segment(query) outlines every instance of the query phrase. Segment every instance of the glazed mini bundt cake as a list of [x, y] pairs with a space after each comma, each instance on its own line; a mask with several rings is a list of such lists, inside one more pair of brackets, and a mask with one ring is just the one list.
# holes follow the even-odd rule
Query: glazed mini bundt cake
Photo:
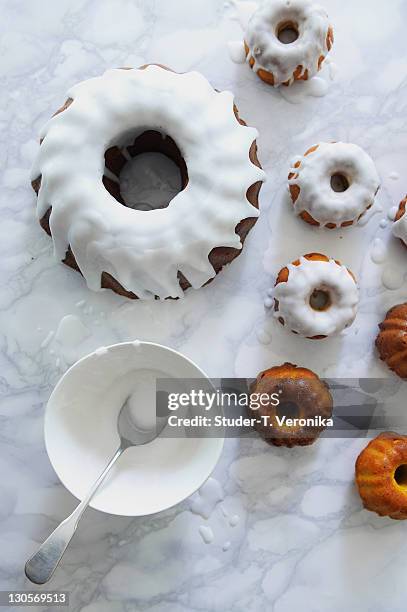
[[301, 219], [314, 226], [324, 227], [331, 229], [350, 226], [356, 223], [372, 206], [380, 185], [380, 180], [373, 161], [365, 151], [355, 144], [339, 142], [320, 143], [308, 149], [302, 157], [297, 158], [289, 172], [288, 179], [288, 186], [295, 212]]
[[[328, 387], [316, 374], [307, 368], [299, 367], [290, 363], [286, 363], [280, 366], [273, 367], [260, 373], [250, 389], [251, 394], [266, 394], [270, 396], [278, 394], [280, 403], [276, 406], [271, 402], [266, 406], [262, 406], [257, 410], [249, 409], [250, 417], [256, 417], [255, 429], [267, 442], [276, 446], [292, 447], [297, 446], [305, 446], [313, 444], [325, 428], [323, 424], [319, 425], [315, 423], [314, 419], [330, 419], [332, 415], [333, 403], [332, 397]], [[280, 424], [277, 417], [282, 418], [284, 415], [288, 419], [298, 419], [302, 421], [295, 424]], [[268, 417], [266, 426], [262, 417]]]
[[388, 516], [394, 519], [407, 519], [407, 436], [391, 432], [386, 432], [381, 434], [369, 443], [359, 456], [356, 462], [356, 483], [365, 508], [376, 513], [381, 516]]
[[392, 231], [395, 236], [400, 239], [400, 240], [405, 247], [407, 247], [407, 217], [406, 213], [407, 199], [407, 195], [400, 203], [395, 217]]
[[[37, 216], [43, 228], [53, 239], [55, 258], [82, 273], [89, 288], [96, 291], [107, 288], [131, 298], [152, 299], [179, 298], [187, 287], [199, 288], [211, 281], [220, 270], [240, 253], [246, 236], [258, 217], [258, 193], [265, 176], [257, 159], [256, 130], [247, 126], [240, 118], [231, 93], [216, 91], [202, 75], [196, 72], [180, 74], [158, 65], [149, 65], [136, 69], [111, 69], [102, 75], [75, 85], [68, 93], [68, 99], [42, 130], [40, 149], [32, 171], [32, 185], [37, 194]], [[182, 189], [165, 208], [150, 211], [133, 209], [125, 205], [120, 190], [120, 172], [129, 159], [146, 151], [160, 152], [174, 160], [180, 170]]]
[[407, 379], [407, 303], [403, 303], [393, 307], [388, 311], [384, 320], [379, 326], [380, 331], [376, 339], [376, 346], [379, 353], [380, 359], [384, 361], [390, 369], [396, 373], [400, 378]]
[[352, 324], [356, 316], [359, 297], [358, 287], [353, 273], [339, 262], [319, 253], [311, 253], [303, 256], [282, 269], [278, 274], [273, 293], [274, 301], [274, 314], [281, 324], [293, 332], [309, 339], [322, 339], [339, 333]]
[[264, 82], [276, 87], [280, 85], [290, 85], [296, 81], [306, 81], [315, 75], [320, 69], [333, 44], [333, 30], [324, 9], [308, 0], [267, 0], [254, 13], [248, 23], [244, 41], [246, 60], [250, 66]]

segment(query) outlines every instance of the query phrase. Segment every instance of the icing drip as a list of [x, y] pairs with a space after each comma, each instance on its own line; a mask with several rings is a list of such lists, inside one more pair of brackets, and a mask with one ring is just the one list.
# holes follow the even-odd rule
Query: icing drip
[[[407, 246], [407, 215], [404, 213], [398, 220], [394, 222], [392, 229], [393, 235], [402, 240]], [[390, 217], [393, 221], [398, 211], [398, 208], [392, 208], [389, 214], [389, 219]]]
[[392, 207], [391, 207], [388, 212], [388, 219], [392, 221], [396, 220], [395, 219], [396, 213], [397, 215], [398, 207], [396, 206]]
[[[274, 87], [286, 82], [292, 83], [294, 79], [294, 73], [298, 67], [302, 67], [301, 74], [310, 78], [318, 72], [320, 57], [328, 54], [327, 39], [329, 24], [328, 16], [323, 8], [313, 4], [307, 0], [275, 0], [267, 2], [253, 14], [247, 26], [245, 37], [249, 50], [247, 61], [254, 61], [253, 68], [256, 72], [261, 69], [274, 74]], [[294, 23], [298, 32], [298, 38], [289, 44], [284, 44], [278, 37], [278, 30], [280, 25]]]
[[[328, 336], [336, 334], [352, 324], [356, 316], [359, 297], [357, 285], [345, 266], [337, 264], [334, 260], [324, 261], [311, 261], [301, 257], [299, 266], [289, 264], [289, 276], [287, 282], [281, 282], [274, 287], [274, 296], [278, 303], [278, 310], [273, 314], [278, 318], [282, 318], [288, 328], [305, 337]], [[315, 289], [326, 291], [329, 295], [331, 303], [327, 310], [314, 310], [310, 304], [310, 297]]]
[[384, 287], [390, 290], [395, 290], [399, 289], [403, 286], [404, 282], [404, 272], [390, 265], [386, 265], [382, 272], [382, 283]]
[[316, 76], [307, 81], [297, 81], [290, 86], [292, 87], [284, 87], [280, 88], [280, 93], [285, 100], [293, 104], [301, 104], [309, 97], [324, 97], [328, 91], [328, 82], [317, 76]]
[[[355, 221], [373, 204], [375, 196], [380, 185], [380, 180], [373, 162], [369, 155], [358, 146], [354, 144], [339, 142], [335, 143], [320, 143], [315, 151], [303, 156], [300, 160], [300, 166], [290, 168], [290, 174], [294, 174], [293, 178], [289, 179], [289, 185], [296, 185], [300, 188], [300, 192], [294, 204], [295, 213], [299, 215], [304, 212], [308, 213], [323, 226], [328, 223], [332, 223], [338, 226], [345, 222]], [[349, 186], [343, 191], [334, 191], [331, 182], [331, 177], [338, 174], [346, 177]]]
[[376, 238], [373, 242], [372, 248], [370, 253], [373, 263], [380, 264], [384, 262], [387, 258], [387, 251], [385, 243], [379, 238]]
[[399, 220], [394, 223], [392, 230], [395, 237], [400, 238], [407, 246], [407, 215], [404, 214]]
[[86, 338], [90, 335], [89, 331], [77, 316], [70, 314], [63, 317], [60, 322], [54, 338], [63, 345], [67, 347], [74, 347], [81, 343]]
[[246, 55], [243, 41], [231, 41], [227, 43], [230, 57], [233, 62], [239, 64], [245, 64]]
[[398, 173], [396, 172], [391, 172], [389, 175], [389, 177], [390, 179], [396, 181], [400, 179], [398, 178], [400, 178]]
[[[152, 298], [183, 297], [183, 292], [179, 285], [178, 272], [182, 273], [194, 288], [199, 288], [216, 275], [208, 259], [210, 251], [219, 245], [241, 249], [241, 242], [234, 229], [242, 219], [258, 216], [258, 211], [246, 199], [247, 189], [255, 182], [264, 180], [265, 174], [249, 160], [249, 150], [257, 135], [257, 130], [238, 124], [233, 109], [233, 95], [229, 92], [216, 92], [205, 78], [197, 72], [178, 74], [153, 65], [144, 70], [110, 69], [101, 76], [79, 83], [67, 93], [74, 100], [67, 109], [53, 117], [42, 130], [43, 141], [32, 172], [32, 179], [42, 176], [37, 205], [37, 215], [40, 220], [51, 206], [50, 226], [56, 259], [63, 260], [69, 246], [90, 289], [100, 290], [102, 272], [108, 272], [126, 289], [145, 299]], [[102, 184], [105, 151], [113, 145], [122, 146], [147, 129], [155, 130], [175, 138], [187, 165], [189, 181], [185, 189], [174, 197], [167, 208], [149, 211], [136, 211], [121, 205], [109, 194]]]
[[218, 481], [214, 478], [210, 477], [191, 501], [190, 507], [192, 512], [201, 516], [202, 518], [209, 519], [218, 503], [224, 499], [223, 489]]
[[214, 534], [212, 528], [208, 526], [202, 525], [199, 528], [199, 532], [205, 544], [209, 544], [213, 542], [214, 538]]

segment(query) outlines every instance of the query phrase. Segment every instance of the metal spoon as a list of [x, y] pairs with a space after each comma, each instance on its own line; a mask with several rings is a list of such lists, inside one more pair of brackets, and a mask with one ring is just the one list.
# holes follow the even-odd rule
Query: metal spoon
[[74, 534], [79, 521], [90, 502], [114, 464], [125, 450], [133, 446], [138, 446], [148, 444], [160, 435], [168, 421], [168, 417], [157, 417], [154, 429], [143, 431], [137, 429], [132, 420], [128, 405], [128, 397], [118, 414], [117, 428], [120, 438], [120, 444], [117, 450], [89, 491], [86, 496], [66, 519], [62, 521], [43, 543], [38, 550], [27, 562], [25, 566], [25, 574], [30, 581], [37, 584], [44, 584], [51, 578]]

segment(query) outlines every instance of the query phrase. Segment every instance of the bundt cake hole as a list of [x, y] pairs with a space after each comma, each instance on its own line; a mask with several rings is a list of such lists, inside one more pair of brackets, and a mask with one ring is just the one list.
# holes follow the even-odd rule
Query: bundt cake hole
[[321, 288], [322, 289], [314, 289], [310, 297], [309, 302], [312, 309], [318, 311], [324, 311], [328, 310], [332, 303], [331, 297], [329, 291], [325, 289]]
[[332, 174], [330, 181], [331, 187], [334, 192], [340, 193], [345, 192], [349, 188], [350, 184], [349, 180], [346, 175], [340, 172]]
[[402, 487], [407, 489], [407, 464], [401, 464], [395, 471], [394, 478], [397, 484]]
[[276, 34], [279, 41], [284, 44], [291, 44], [296, 41], [299, 37], [299, 33], [298, 24], [292, 21], [286, 21], [281, 23], [277, 27]]
[[168, 136], [164, 136], [160, 133], [152, 130], [143, 133], [125, 147], [125, 156], [117, 147], [113, 147], [105, 153], [105, 175], [103, 180], [106, 190], [121, 204], [131, 209], [147, 211], [166, 208], [177, 194], [185, 188], [188, 182], [188, 174], [185, 162], [174, 140]]
[[138, 155], [130, 160], [124, 167], [120, 175], [120, 192], [126, 206], [133, 209], [148, 211], [167, 207], [172, 199], [181, 191], [181, 182], [179, 169], [173, 161], [166, 156], [160, 153], [147, 152]]
[[276, 408], [276, 416], [281, 420], [284, 416], [287, 419], [298, 419], [300, 414], [298, 405], [294, 402], [286, 400], [282, 400]]

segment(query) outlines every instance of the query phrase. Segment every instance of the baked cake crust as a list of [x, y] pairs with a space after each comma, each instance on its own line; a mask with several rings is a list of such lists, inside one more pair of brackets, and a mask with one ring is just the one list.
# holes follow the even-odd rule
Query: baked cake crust
[[365, 508], [376, 513], [381, 516], [388, 516], [393, 519], [402, 520], [407, 519], [407, 436], [401, 435], [394, 432], [384, 432], [371, 441], [360, 454], [356, 462], [356, 483]]
[[[255, 428], [268, 444], [287, 447], [302, 446], [312, 445], [326, 427], [315, 426], [281, 426], [275, 417], [284, 415], [290, 418], [290, 414], [284, 414], [288, 409], [290, 413], [294, 408], [295, 418], [304, 419], [319, 417], [326, 419], [331, 418], [333, 407], [333, 400], [327, 384], [323, 381], [312, 370], [289, 363], [284, 363], [283, 365], [270, 368], [260, 373], [250, 389], [251, 394], [259, 394], [264, 393], [269, 395], [278, 394], [280, 402], [278, 406], [271, 405], [261, 407], [257, 410], [249, 409], [249, 415], [261, 421], [255, 424]], [[268, 416], [270, 425], [265, 425], [260, 417]]]

